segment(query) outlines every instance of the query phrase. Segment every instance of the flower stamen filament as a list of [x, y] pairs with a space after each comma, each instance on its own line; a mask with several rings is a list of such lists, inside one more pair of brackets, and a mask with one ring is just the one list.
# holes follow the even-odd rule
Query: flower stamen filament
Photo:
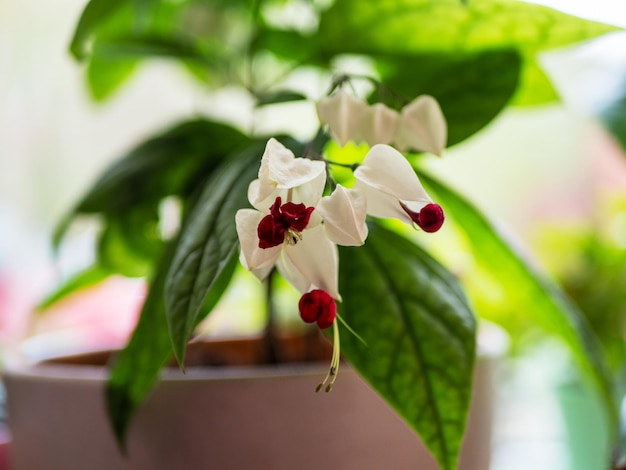
[[336, 318], [333, 322], [333, 351], [329, 371], [322, 382], [316, 387], [316, 392], [319, 392], [325, 385], [325, 392], [330, 392], [338, 374], [340, 359], [340, 344], [338, 324]]
[[303, 239], [302, 233], [292, 228], [290, 228], [285, 231], [284, 239], [285, 237], [285, 243], [288, 245], [295, 245], [300, 241]]

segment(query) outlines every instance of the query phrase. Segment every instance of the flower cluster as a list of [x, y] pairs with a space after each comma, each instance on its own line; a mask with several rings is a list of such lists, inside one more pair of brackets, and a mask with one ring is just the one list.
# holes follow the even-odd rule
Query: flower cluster
[[[292, 151], [273, 138], [267, 142], [258, 175], [248, 188], [248, 198], [254, 209], [240, 209], [236, 215], [236, 227], [241, 246], [240, 262], [262, 281], [274, 268], [303, 295], [298, 305], [302, 321], [316, 324], [321, 330], [333, 326], [335, 345], [330, 371], [318, 389], [330, 379], [326, 391], [331, 389], [339, 364], [339, 351], [336, 301], [341, 301], [338, 285], [338, 246], [358, 246], [364, 244], [368, 234], [366, 216], [397, 219], [428, 232], [436, 232], [442, 225], [445, 217], [441, 208], [430, 199], [405, 156], [389, 144], [393, 142], [402, 149], [425, 150], [440, 154], [445, 144], [446, 124], [438, 104], [432, 97], [421, 96], [398, 112], [379, 103], [371, 106], [341, 91], [318, 102], [318, 113], [323, 124], [327, 124], [331, 135], [342, 145], [349, 141], [365, 141], [372, 146], [362, 162], [353, 165], [355, 182], [352, 188], [327, 183], [327, 165], [333, 164], [319, 156], [315, 158], [296, 158]], [[334, 188], [330, 194], [323, 195], [328, 185]]]
[[328, 124], [332, 137], [342, 146], [352, 139], [355, 143], [366, 142], [371, 146], [378, 144], [392, 144], [401, 151], [415, 150], [441, 155], [446, 144], [447, 136], [447, 125], [439, 104], [434, 98], [428, 95], [419, 96], [397, 112], [380, 102], [370, 106], [342, 90], [333, 95], [320, 100], [317, 104], [318, 116], [322, 122]]

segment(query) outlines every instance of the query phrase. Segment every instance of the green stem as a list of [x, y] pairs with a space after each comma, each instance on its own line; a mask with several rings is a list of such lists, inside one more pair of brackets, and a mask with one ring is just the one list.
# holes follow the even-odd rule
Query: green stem
[[272, 271], [265, 280], [266, 291], [266, 325], [263, 337], [263, 344], [265, 359], [267, 363], [274, 364], [279, 362], [278, 342], [276, 332], [276, 310], [274, 300], [274, 280], [275, 270]]

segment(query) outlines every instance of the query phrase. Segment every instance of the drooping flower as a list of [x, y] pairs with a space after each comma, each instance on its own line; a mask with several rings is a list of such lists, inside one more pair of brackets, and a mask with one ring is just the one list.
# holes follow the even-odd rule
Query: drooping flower
[[434, 203], [424, 189], [417, 176], [404, 156], [392, 147], [385, 145], [376, 145], [370, 149], [361, 165], [353, 172], [356, 179], [355, 188], [359, 189], [365, 196], [367, 200], [367, 213], [376, 217], [385, 218], [396, 218], [410, 225], [415, 224], [427, 232], [437, 231], [444, 222], [444, 213], [440, 206]]
[[303, 294], [299, 302], [299, 312], [303, 321], [307, 323], [316, 323], [320, 329], [325, 329], [331, 326], [335, 320], [336, 316], [337, 308], [335, 301], [327, 292], [319, 289], [315, 289], [311, 291]]
[[360, 127], [368, 107], [366, 103], [340, 90], [340, 91], [317, 102], [316, 107], [318, 115], [321, 121], [329, 125], [330, 132], [333, 139], [337, 140], [341, 146], [345, 145], [348, 141], [353, 139]]
[[340, 186], [329, 196], [322, 198], [325, 181], [325, 167], [323, 162], [299, 158], [275, 140], [270, 138], [263, 156], [258, 178], [249, 185], [248, 198], [255, 209], [240, 209], [236, 215], [236, 227], [241, 246], [240, 259], [244, 267], [250, 270], [260, 279], [264, 279], [275, 265], [284, 278], [302, 293], [307, 292], [313, 288], [323, 289], [336, 299], [340, 299], [337, 282], [338, 256], [336, 244], [351, 245], [362, 245], [367, 235], [365, 221], [365, 198], [356, 190], [347, 190]]
[[421, 95], [407, 105], [402, 108], [398, 126], [394, 141], [395, 144], [400, 151], [415, 150], [429, 152], [436, 155], [441, 155], [445, 147], [447, 139], [447, 125], [442, 111], [438, 103], [432, 96], [426, 95]]
[[409, 150], [430, 152], [436, 155], [441, 155], [445, 147], [447, 139], [447, 123], [438, 102], [430, 95], [420, 95], [398, 112], [379, 102], [370, 106], [345, 92], [341, 91], [317, 101], [317, 111], [321, 122], [328, 125], [331, 135], [342, 146], [351, 140], [357, 143], [365, 141], [371, 146], [378, 144], [391, 144], [403, 151]]

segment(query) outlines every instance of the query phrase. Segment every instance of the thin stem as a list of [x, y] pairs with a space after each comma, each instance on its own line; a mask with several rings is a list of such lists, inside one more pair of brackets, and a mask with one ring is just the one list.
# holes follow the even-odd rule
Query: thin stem
[[274, 300], [274, 278], [275, 270], [272, 271], [265, 280], [266, 306], [266, 326], [263, 337], [263, 345], [266, 362], [270, 364], [274, 364], [279, 362], [278, 345], [276, 331], [276, 310]]
[[352, 163], [352, 164], [337, 162], [326, 159], [324, 159], [325, 162], [330, 165], [334, 165], [345, 168], [351, 169], [353, 171], [357, 169], [360, 164], [358, 163]]

